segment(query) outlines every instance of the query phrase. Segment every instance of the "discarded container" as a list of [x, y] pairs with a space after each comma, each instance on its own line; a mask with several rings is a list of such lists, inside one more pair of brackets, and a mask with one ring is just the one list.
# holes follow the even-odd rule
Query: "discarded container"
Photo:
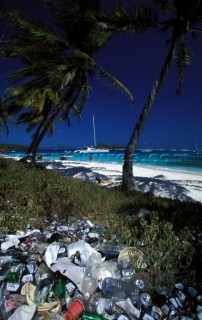
[[50, 291], [53, 285], [53, 273], [47, 266], [43, 265], [42, 266], [42, 271], [44, 268], [44, 271], [42, 275], [41, 275], [38, 283], [37, 284], [36, 289], [34, 293], [34, 301], [37, 305], [41, 305], [45, 302]]
[[193, 287], [189, 286], [187, 289], [188, 292], [191, 297], [195, 302], [197, 304], [198, 304], [202, 305], [202, 294], [201, 294]]
[[65, 279], [60, 274], [56, 274], [54, 282], [55, 282], [54, 287], [53, 289], [56, 296], [59, 300], [60, 301], [61, 309], [63, 313], [67, 310], [66, 301], [66, 296]]
[[83, 312], [81, 319], [84, 320], [105, 320], [106, 318], [104, 316], [93, 313], [91, 313], [84, 311], [86, 312]]
[[82, 282], [82, 293], [84, 294], [84, 298], [87, 299], [91, 298], [90, 297], [95, 291], [97, 287], [98, 283], [98, 278], [96, 273], [98, 268], [102, 262], [102, 259], [100, 254], [98, 253], [94, 253], [90, 255], [90, 256], [87, 263], [84, 275]]
[[80, 316], [84, 310], [84, 306], [82, 302], [79, 300], [74, 300], [74, 301], [64, 315], [64, 320], [77, 320]]
[[121, 279], [116, 279], [108, 277], [104, 278], [106, 279], [101, 280], [101, 282], [99, 284], [99, 288], [102, 292], [105, 295], [110, 297], [117, 298], [120, 300], [122, 299], [123, 300], [128, 298], [126, 297], [131, 297], [129, 298], [133, 301], [131, 302], [137, 302], [139, 298], [139, 294], [140, 290], [138, 286], [133, 283], [120, 280]]
[[[135, 320], [161, 320], [165, 318], [171, 320], [177, 318], [181, 320], [189, 320], [193, 319], [202, 320], [202, 296], [197, 287], [186, 286], [179, 282], [175, 284], [174, 288], [159, 287], [155, 288], [154, 298], [144, 291], [149, 281], [147, 274], [147, 261], [142, 251], [133, 247], [127, 247], [126, 244], [120, 242], [116, 235], [110, 235], [111, 239], [105, 240], [105, 226], [93, 224], [87, 217], [66, 225], [64, 221], [60, 223], [57, 219], [42, 232], [29, 226], [26, 233], [20, 232], [15, 235], [2, 235], [0, 242], [6, 250], [0, 250], [0, 281], [5, 294], [1, 290], [0, 307], [0, 319], [7, 320], [8, 316], [4, 306], [13, 307], [10, 311], [11, 316], [9, 320], [40, 320], [44, 319], [55, 320], [75, 320], [79, 318], [83, 320]], [[139, 272], [132, 270], [135, 261], [137, 268], [146, 270]], [[8, 246], [8, 242], [12, 243], [12, 247]], [[142, 246], [141, 239], [138, 245]], [[33, 318], [32, 314], [36, 308]]]
[[2, 318], [3, 320], [7, 320], [13, 313], [17, 307], [17, 306], [16, 302], [12, 299], [8, 290], [4, 288], [4, 282], [1, 286], [0, 291], [0, 307]]

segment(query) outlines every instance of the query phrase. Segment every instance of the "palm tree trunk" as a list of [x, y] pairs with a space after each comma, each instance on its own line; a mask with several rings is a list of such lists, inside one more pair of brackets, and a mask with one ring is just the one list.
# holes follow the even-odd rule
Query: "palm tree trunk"
[[133, 174], [133, 160], [134, 156], [141, 133], [151, 110], [156, 97], [171, 66], [176, 50], [178, 39], [178, 37], [175, 37], [172, 42], [166, 60], [162, 69], [148, 97], [144, 107], [141, 113], [134, 129], [131, 136], [125, 151], [123, 169], [123, 175], [122, 188], [127, 191], [131, 191], [138, 190], [138, 187], [135, 181]]
[[43, 119], [39, 125], [34, 135], [33, 134], [33, 139], [26, 153], [23, 158], [20, 159], [21, 162], [27, 162], [27, 161], [31, 156], [31, 158], [34, 162], [35, 159], [33, 159], [32, 154], [33, 149], [35, 148], [36, 142], [41, 130], [43, 130], [43, 128], [47, 121], [49, 117], [49, 113], [51, 109], [51, 105], [50, 105], [46, 108], [46, 112], [44, 116], [43, 115]]
[[66, 94], [63, 98], [61, 103], [57, 106], [55, 111], [50, 116], [51, 106], [50, 107], [50, 108], [46, 110], [46, 115], [40, 124], [34, 136], [34, 138], [26, 154], [20, 161], [27, 161], [30, 156], [32, 161], [36, 161], [36, 153], [38, 149], [41, 142], [49, 129], [51, 125], [58, 115], [63, 108], [66, 101], [70, 100], [68, 104], [69, 105], [68, 110], [68, 112], [75, 103], [79, 95], [81, 89], [81, 85], [79, 82], [79, 78], [76, 77], [79, 75], [79, 72], [77, 71], [72, 84]]
[[36, 154], [40, 144], [41, 143], [43, 139], [50, 127], [53, 122], [57, 116], [61, 109], [61, 108], [58, 109], [49, 118], [46, 122], [41, 131], [41, 132], [36, 138], [33, 144], [32, 151], [32, 161], [35, 161], [36, 159]]
[[[51, 125], [58, 115], [64, 106], [65, 103], [67, 99], [69, 99], [73, 93], [77, 85], [75, 80], [75, 82], [74, 84], [67, 94], [64, 100], [61, 104], [56, 110], [50, 117], [46, 118], [46, 122], [43, 125], [42, 131], [37, 134], [39, 135], [36, 135], [34, 140], [32, 142], [31, 146], [32, 146], [31, 150], [32, 154], [32, 161], [35, 161], [36, 159], [36, 153], [38, 149], [40, 144], [47, 132]], [[73, 106], [78, 97], [80, 91], [78, 90], [76, 94], [74, 95], [69, 103], [70, 106], [68, 108], [70, 111], [72, 104]]]
[[26, 153], [23, 157], [23, 158], [20, 159], [21, 162], [27, 162], [27, 160], [31, 157], [32, 159], [32, 153], [36, 146], [36, 142], [38, 138], [38, 136], [40, 133], [40, 132], [45, 124], [47, 120], [47, 117], [50, 115], [46, 115], [46, 117], [44, 117], [44, 118], [41, 122], [36, 131], [34, 135], [34, 137]]

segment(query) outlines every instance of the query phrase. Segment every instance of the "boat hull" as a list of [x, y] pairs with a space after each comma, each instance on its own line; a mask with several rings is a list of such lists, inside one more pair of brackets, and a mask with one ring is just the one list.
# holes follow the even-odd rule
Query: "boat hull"
[[83, 153], [106, 153], [110, 151], [106, 149], [93, 149], [91, 150], [80, 150], [76, 152]]

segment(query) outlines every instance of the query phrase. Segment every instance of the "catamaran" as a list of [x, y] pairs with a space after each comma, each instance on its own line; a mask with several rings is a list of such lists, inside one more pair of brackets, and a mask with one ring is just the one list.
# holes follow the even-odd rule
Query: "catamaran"
[[84, 153], [102, 153], [109, 152], [109, 149], [106, 149], [96, 148], [96, 141], [95, 126], [94, 115], [92, 116], [93, 122], [93, 134], [94, 142], [94, 146], [89, 146], [85, 145], [85, 148], [80, 150], [76, 150], [75, 152]]

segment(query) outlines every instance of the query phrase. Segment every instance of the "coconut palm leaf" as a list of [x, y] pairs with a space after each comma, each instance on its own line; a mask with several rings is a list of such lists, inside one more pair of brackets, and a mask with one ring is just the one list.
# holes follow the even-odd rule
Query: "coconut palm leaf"
[[134, 105], [134, 98], [132, 94], [128, 89], [127, 87], [126, 87], [118, 80], [101, 67], [97, 65], [98, 72], [101, 79], [104, 79], [106, 83], [107, 83], [114, 88], [115, 88], [124, 93], [125, 93], [132, 102]]
[[[12, 42], [4, 50], [6, 57], [18, 57], [22, 62], [24, 66], [9, 74], [9, 80], [16, 84], [14, 88], [10, 89], [5, 93], [4, 100], [10, 112], [17, 113], [21, 111], [23, 115], [18, 118], [19, 123], [26, 123], [28, 131], [35, 128], [34, 138], [29, 149], [34, 152], [48, 130], [52, 131], [53, 122], [57, 119], [66, 120], [68, 124], [70, 120], [69, 115], [73, 113], [80, 117], [87, 100], [89, 91], [88, 79], [97, 74], [109, 84], [127, 94], [134, 103], [133, 97], [129, 90], [114, 77], [98, 66], [94, 60], [94, 56], [116, 33], [131, 30], [136, 32], [144, 31], [154, 23], [151, 12], [151, 8], [144, 6], [134, 6], [133, 11], [130, 11], [119, 3], [111, 14], [105, 14], [101, 12], [101, 0], [44, 0], [51, 13], [55, 24], [52, 29], [16, 10], [10, 16], [17, 30]], [[57, 33], [60, 27], [61, 32]]]

